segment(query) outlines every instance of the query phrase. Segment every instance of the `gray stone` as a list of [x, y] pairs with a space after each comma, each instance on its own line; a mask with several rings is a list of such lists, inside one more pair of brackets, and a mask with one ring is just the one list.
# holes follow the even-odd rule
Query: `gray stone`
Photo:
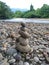
[[44, 58], [40, 58], [41, 61], [44, 61], [46, 59]]
[[33, 49], [36, 50], [40, 47], [38, 46], [33, 46]]
[[30, 59], [30, 55], [26, 55], [26, 60], [29, 60]]
[[43, 49], [39, 49], [40, 52], [43, 52]]
[[46, 48], [46, 52], [49, 53], [49, 48]]
[[45, 56], [46, 61], [49, 63], [49, 57], [47, 56]]
[[20, 61], [21, 60], [21, 56], [22, 55], [18, 54], [14, 56], [15, 60]]
[[14, 57], [18, 54], [16, 53], [14, 53], [13, 56]]
[[21, 22], [21, 26], [24, 27], [26, 26], [26, 23], [25, 22]]
[[11, 32], [10, 35], [11, 38], [15, 38], [16, 37], [15, 32]]
[[21, 27], [20, 30], [25, 31], [23, 32], [28, 31], [28, 28], [24, 27]]
[[20, 51], [21, 52], [26, 52], [26, 53], [31, 51], [31, 49], [29, 45], [23, 46], [19, 44], [17, 44], [16, 47], [16, 49]]
[[34, 64], [29, 64], [32, 65]]
[[6, 62], [4, 62], [1, 64], [0, 65], [8, 65], [10, 64]]
[[1, 46], [0, 51], [5, 52], [6, 52], [6, 48], [2, 47]]
[[49, 44], [45, 41], [43, 41], [42, 44], [46, 45]]
[[29, 65], [29, 63], [28, 62], [24, 62], [24, 65]]
[[47, 48], [43, 45], [39, 45], [39, 47], [37, 48], [41, 49], [45, 49]]
[[43, 40], [42, 40], [40, 40], [39, 43], [45, 45], [49, 44], [45, 41]]
[[23, 61], [19, 61], [18, 65], [23, 65]]
[[47, 65], [44, 63], [40, 64], [43, 65]]
[[15, 59], [11, 59], [8, 61], [10, 64], [15, 62]]
[[7, 51], [8, 56], [9, 55], [14, 55], [12, 54], [17, 53], [17, 51], [15, 49], [11, 48], [10, 47]]
[[2, 63], [0, 65], [9, 65], [9, 62], [8, 64], [7, 59], [4, 59]]
[[21, 45], [25, 46], [29, 43], [28, 39], [25, 39], [21, 37], [19, 37], [19, 41]]
[[39, 58], [38, 57], [34, 57], [34, 61], [37, 62], [39, 62]]
[[3, 57], [1, 53], [0, 54], [0, 62], [3, 58]]
[[9, 44], [7, 44], [7, 48], [10, 48], [12, 46]]

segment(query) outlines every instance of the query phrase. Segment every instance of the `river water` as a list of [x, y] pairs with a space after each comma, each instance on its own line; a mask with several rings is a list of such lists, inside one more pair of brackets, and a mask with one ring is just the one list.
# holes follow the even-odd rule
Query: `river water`
[[14, 19], [9, 19], [3, 20], [1, 21], [10, 22], [29, 22], [40, 23], [49, 23], [49, 19], [38, 19], [30, 18], [32, 19], [28, 18], [12, 18]]

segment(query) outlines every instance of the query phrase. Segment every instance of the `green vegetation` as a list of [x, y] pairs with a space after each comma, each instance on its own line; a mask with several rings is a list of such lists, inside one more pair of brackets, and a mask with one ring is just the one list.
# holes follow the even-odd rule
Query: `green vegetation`
[[16, 11], [15, 14], [16, 19], [17, 18], [21, 18], [23, 16], [23, 12], [19, 11]]
[[30, 8], [31, 9], [25, 12], [17, 11], [15, 13], [15, 17], [19, 17], [26, 18], [49, 18], [49, 5], [46, 4], [45, 3], [42, 7], [35, 10], [31, 4]]
[[0, 1], [0, 19], [4, 19], [11, 18], [13, 17], [13, 13], [9, 7], [4, 3]]
[[0, 19], [5, 19], [14, 18], [12, 17], [17, 18], [49, 18], [49, 5], [45, 4], [40, 8], [39, 8], [35, 10], [33, 6], [34, 5], [30, 5], [30, 10], [24, 12], [20, 11], [18, 11], [12, 12], [10, 8], [3, 2], [0, 1]]

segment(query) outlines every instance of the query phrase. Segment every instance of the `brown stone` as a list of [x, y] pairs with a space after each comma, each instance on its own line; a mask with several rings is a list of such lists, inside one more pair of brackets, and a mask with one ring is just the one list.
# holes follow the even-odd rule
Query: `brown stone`
[[25, 53], [23, 52], [28, 53], [29, 52], [30, 53], [34, 50], [29, 46], [28, 42], [29, 43], [28, 39], [26, 39], [30, 37], [30, 36], [28, 32], [27, 33], [28, 29], [25, 27], [25, 23], [22, 22], [21, 24], [22, 28], [21, 26], [19, 33], [20, 35], [16, 40], [16, 49], [19, 50], [19, 51]]
[[21, 45], [25, 46], [29, 43], [28, 39], [25, 39], [21, 37], [19, 37], [19, 41]]
[[25, 27], [21, 27], [20, 30], [24, 31], [28, 31], [29, 30]]
[[30, 36], [30, 34], [25, 31], [25, 32], [20, 30], [19, 33], [23, 38], [29, 38]]
[[10, 36], [11, 38], [15, 38], [16, 37], [15, 32], [11, 32]]
[[26, 26], [26, 23], [25, 22], [21, 22], [21, 26], [24, 27]]
[[49, 57], [47, 56], [45, 57], [47, 62], [49, 63]]
[[23, 46], [17, 43], [16, 48], [18, 50], [21, 52], [26, 52], [26, 53], [31, 51], [31, 49], [29, 45], [28, 44], [25, 46]]

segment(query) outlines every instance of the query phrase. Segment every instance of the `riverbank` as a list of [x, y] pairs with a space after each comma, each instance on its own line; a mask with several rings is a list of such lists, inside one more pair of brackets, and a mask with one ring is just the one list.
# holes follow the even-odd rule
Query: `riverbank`
[[[41, 24], [43, 23], [29, 23], [31, 22], [26, 23], [26, 27], [29, 29], [28, 33], [32, 35], [31, 36], [29, 39], [29, 45], [33, 48], [33, 52], [30, 54], [29, 55], [25, 53], [24, 54], [20, 52], [19, 52], [14, 48], [16, 43], [15, 44], [16, 39], [18, 36], [19, 35], [18, 32], [20, 28], [21, 27], [20, 22], [10, 23], [12, 22], [8, 23], [10, 22], [3, 22], [1, 23], [0, 24], [0, 58], [1, 62], [0, 60], [0, 65], [10, 65], [10, 63], [13, 63], [13, 65], [49, 65], [49, 24], [48, 23], [44, 24], [45, 23]], [[6, 46], [7, 44], [7, 49], [5, 48]], [[20, 61], [16, 61], [16, 59], [18, 60]]]
[[2, 22], [28, 22], [39, 23], [49, 23], [49, 18], [14, 18], [12, 19], [0, 20]]

